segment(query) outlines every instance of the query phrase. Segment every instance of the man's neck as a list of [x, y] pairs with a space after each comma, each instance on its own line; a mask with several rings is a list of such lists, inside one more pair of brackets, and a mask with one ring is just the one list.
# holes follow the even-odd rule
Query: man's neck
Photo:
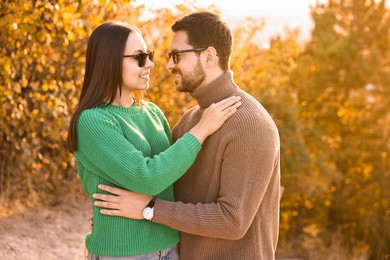
[[224, 70], [223, 72], [221, 69], [217, 69], [208, 72], [205, 79], [199, 87], [205, 86], [209, 84], [219, 77], [224, 74]]
[[200, 86], [189, 94], [196, 99], [198, 103], [201, 108], [205, 108], [212, 104], [217, 102], [229, 96], [239, 88], [234, 82], [232, 76], [232, 71], [226, 71], [221, 75], [210, 82], [206, 85]]

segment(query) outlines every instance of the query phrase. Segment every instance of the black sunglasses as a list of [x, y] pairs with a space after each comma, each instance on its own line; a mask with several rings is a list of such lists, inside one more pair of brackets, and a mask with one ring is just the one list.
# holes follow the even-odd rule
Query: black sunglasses
[[144, 67], [146, 63], [148, 57], [153, 63], [154, 53], [154, 51], [150, 51], [146, 53], [142, 53], [134, 55], [123, 55], [123, 57], [131, 57], [135, 58], [138, 62], [139, 67]]
[[208, 48], [192, 48], [194, 49], [178, 50], [173, 50], [173, 51], [169, 53], [169, 60], [172, 57], [174, 64], [178, 63], [179, 59], [178, 60], [179, 55], [177, 55], [181, 53], [192, 52], [200, 52], [205, 50]]

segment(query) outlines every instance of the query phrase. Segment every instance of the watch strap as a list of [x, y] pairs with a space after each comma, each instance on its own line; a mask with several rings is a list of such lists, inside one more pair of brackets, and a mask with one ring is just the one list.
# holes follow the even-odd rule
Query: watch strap
[[155, 203], [156, 199], [157, 198], [153, 197], [152, 198], [149, 202], [147, 206], [148, 207], [150, 208], [154, 208]]

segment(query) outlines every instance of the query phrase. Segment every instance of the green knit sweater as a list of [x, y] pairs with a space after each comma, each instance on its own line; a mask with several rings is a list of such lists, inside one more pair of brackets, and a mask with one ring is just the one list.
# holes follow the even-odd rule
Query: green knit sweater
[[[174, 201], [172, 183], [182, 176], [195, 160], [201, 146], [198, 140], [191, 134], [187, 133], [173, 145], [169, 125], [161, 110], [154, 103], [146, 102], [143, 106], [137, 105], [127, 108], [104, 104], [94, 108], [83, 111], [77, 123], [77, 145], [78, 149], [75, 155], [79, 175], [86, 192], [93, 203], [92, 193], [104, 193], [97, 188], [98, 184], [104, 184], [116, 186], [141, 193], [153, 195], [164, 200]], [[93, 229], [86, 239], [86, 245], [90, 253], [98, 255], [113, 256], [129, 256], [148, 253], [168, 248], [179, 242], [178, 232], [166, 226], [144, 220], [132, 220], [127, 218], [106, 216], [99, 213], [99, 208], [94, 207], [93, 220]]]

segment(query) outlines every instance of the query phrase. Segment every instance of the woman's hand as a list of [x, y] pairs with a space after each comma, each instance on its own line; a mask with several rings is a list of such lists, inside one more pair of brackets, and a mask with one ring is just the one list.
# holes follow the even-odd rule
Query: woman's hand
[[114, 195], [102, 194], [94, 193], [93, 196], [96, 200], [93, 205], [103, 208], [105, 208], [100, 210], [101, 214], [112, 216], [119, 216], [139, 220], [144, 219], [142, 213], [143, 210], [147, 205], [152, 198], [151, 196], [130, 191], [115, 187], [108, 186], [104, 185], [99, 185], [98, 188]]
[[200, 120], [189, 132], [193, 134], [202, 144], [206, 138], [216, 132], [226, 121], [229, 118], [236, 112], [238, 107], [242, 105], [240, 101], [241, 97], [237, 96], [233, 96], [218, 102], [211, 105], [204, 111]]

